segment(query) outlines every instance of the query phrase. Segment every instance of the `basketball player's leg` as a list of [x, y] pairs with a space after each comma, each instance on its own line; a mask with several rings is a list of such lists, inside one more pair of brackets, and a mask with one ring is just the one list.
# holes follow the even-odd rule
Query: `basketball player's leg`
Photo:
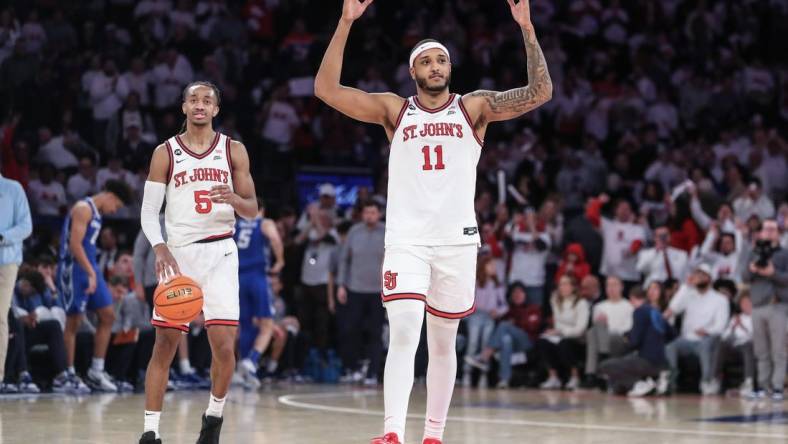
[[383, 275], [383, 298], [388, 315], [390, 330], [389, 348], [384, 371], [384, 435], [396, 434], [400, 442], [404, 442], [405, 425], [409, 400], [414, 378], [414, 363], [423, 324], [426, 295], [430, 280], [430, 268], [428, 262], [428, 249], [421, 247], [388, 247], [386, 251], [382, 269]]
[[427, 374], [427, 408], [425, 422], [424, 438], [442, 439], [455, 382], [457, 366], [456, 357], [456, 338], [460, 320], [474, 312], [475, 273], [478, 248], [475, 244], [455, 246], [435, 247], [435, 257], [431, 263], [433, 273], [427, 300], [427, 335], [429, 358]]
[[175, 327], [156, 327], [155, 341], [152, 354], [147, 368], [145, 382], [145, 400], [144, 433], [152, 431], [155, 435], [155, 439], [159, 437], [159, 422], [169, 377], [169, 370], [184, 331]]
[[85, 314], [79, 313], [68, 313], [64, 331], [64, 343], [66, 350], [66, 354], [67, 366], [69, 373], [73, 374], [74, 372], [75, 351], [76, 333], [81, 325]]
[[252, 309], [253, 323], [256, 328], [257, 332], [252, 349], [247, 357], [257, 366], [261, 357], [267, 349], [271, 341], [274, 326], [273, 319], [273, 310], [271, 306], [269, 287], [266, 277], [263, 273], [255, 282]]

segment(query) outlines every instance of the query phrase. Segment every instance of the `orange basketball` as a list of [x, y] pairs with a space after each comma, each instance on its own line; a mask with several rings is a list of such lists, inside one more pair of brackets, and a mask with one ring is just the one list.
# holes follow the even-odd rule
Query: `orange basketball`
[[179, 276], [167, 282], [160, 283], [155, 290], [153, 300], [156, 313], [168, 322], [176, 324], [184, 324], [190, 322], [198, 316], [202, 310], [203, 306], [203, 292], [196, 282], [190, 278], [185, 276]]

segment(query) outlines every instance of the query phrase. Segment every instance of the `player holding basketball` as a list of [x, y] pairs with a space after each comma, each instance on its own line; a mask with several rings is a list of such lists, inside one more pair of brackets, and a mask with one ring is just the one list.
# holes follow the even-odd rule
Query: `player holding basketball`
[[418, 95], [407, 99], [389, 93], [372, 94], [340, 85], [343, 54], [352, 24], [373, 1], [345, 0], [341, 19], [324, 57], [315, 82], [315, 94], [330, 106], [359, 121], [382, 124], [391, 142], [389, 169], [385, 256], [383, 267], [383, 297], [390, 323], [390, 343], [384, 378], [385, 417], [383, 437], [373, 439], [372, 444], [403, 443], [408, 401], [413, 382], [414, 359], [426, 308], [429, 363], [427, 374], [427, 407], [423, 444], [439, 444], [442, 438], [456, 374], [455, 342], [459, 320], [474, 311], [474, 280], [479, 235], [473, 207], [477, 166], [487, 125], [491, 122], [516, 118], [550, 100], [552, 93], [552, 82], [531, 21], [528, 0], [508, 1], [513, 16], [523, 34], [527, 58], [528, 86], [504, 92], [476, 91], [462, 97], [449, 92], [451, 73], [450, 55], [444, 46], [433, 40], [422, 41], [412, 50], [409, 62], [411, 75], [417, 84]]
[[102, 192], [78, 201], [65, 219], [62, 232], [56, 281], [59, 293], [63, 295], [66, 306], [67, 318], [64, 334], [67, 360], [67, 373], [55, 379], [55, 386], [81, 393], [90, 391], [75, 373], [74, 364], [76, 333], [84, 318], [86, 310], [94, 311], [98, 319], [94, 341], [94, 352], [91, 366], [87, 374], [87, 381], [94, 390], [112, 392], [117, 391], [117, 386], [104, 369], [105, 360], [115, 316], [112, 296], [97, 263], [96, 241], [101, 231], [103, 215], [113, 214], [132, 201], [132, 194], [126, 183], [115, 180], [108, 180]]
[[[264, 208], [261, 200], [258, 199], [259, 215], [251, 221], [239, 220], [236, 224], [235, 238], [239, 253], [239, 280], [241, 284], [240, 295], [240, 333], [239, 348], [240, 356], [244, 356], [239, 365], [241, 374], [247, 387], [258, 388], [260, 383], [256, 376], [259, 362], [271, 341], [274, 328], [272, 302], [267, 273], [278, 274], [284, 266], [284, 249], [278, 230], [274, 221], [264, 218]], [[268, 270], [267, 249], [269, 244], [275, 260], [270, 270]]]
[[[204, 296], [203, 311], [212, 353], [211, 374], [211, 393], [208, 407], [202, 418], [202, 427], [197, 444], [218, 443], [225, 400], [235, 366], [235, 339], [239, 316], [238, 254], [233, 237], [236, 213], [249, 220], [258, 214], [254, 185], [249, 170], [249, 158], [245, 146], [213, 130], [212, 120], [219, 112], [220, 96], [218, 88], [207, 82], [194, 82], [184, 89], [182, 109], [186, 117], [186, 131], [168, 140], [154, 150], [148, 179], [145, 184], [141, 215], [142, 229], [155, 251], [157, 272], [161, 283], [181, 273], [193, 279], [201, 286]], [[169, 324], [154, 312], [152, 323], [156, 328], [156, 339], [145, 382], [146, 402], [143, 434], [139, 443], [161, 443], [158, 428], [170, 367], [182, 333], [188, 331], [188, 325]], [[165, 199], [167, 203], [165, 212], [166, 244], [162, 238], [158, 214]]]

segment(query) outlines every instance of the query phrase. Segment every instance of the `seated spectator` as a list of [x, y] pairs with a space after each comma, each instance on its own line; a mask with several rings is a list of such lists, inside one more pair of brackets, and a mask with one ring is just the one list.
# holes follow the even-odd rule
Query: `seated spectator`
[[598, 360], [600, 356], [618, 357], [624, 354], [628, 347], [626, 342], [625, 335], [632, 327], [632, 317], [633, 307], [623, 296], [623, 283], [617, 277], [607, 277], [606, 290], [607, 299], [593, 306], [592, 325], [586, 333], [586, 360], [585, 371], [589, 384], [594, 387]]
[[527, 303], [528, 298], [525, 286], [519, 283], [515, 283], [510, 287], [508, 299], [509, 303], [508, 310], [496, 328], [481, 354], [477, 356], [466, 355], [465, 360], [466, 364], [476, 367], [485, 372], [489, 371], [489, 362], [496, 352], [500, 352], [499, 363], [499, 376], [498, 388], [508, 388], [512, 377], [512, 358], [514, 353], [524, 353], [532, 349], [532, 345], [538, 334], [541, 324], [541, 308], [538, 304]]
[[657, 309], [662, 313], [667, 307], [665, 292], [663, 284], [657, 281], [653, 281], [647, 286], [645, 295], [648, 302], [651, 306]]
[[132, 368], [140, 331], [140, 325], [149, 321], [140, 306], [145, 303], [138, 298], [135, 293], [129, 291], [128, 281], [124, 276], [114, 275], [108, 281], [108, 286], [113, 299], [115, 312], [115, 320], [112, 327], [110, 342], [107, 353], [107, 364], [108, 372], [113, 378], [119, 392], [132, 391], [133, 387], [129, 380], [130, 375], [136, 378], [136, 372], [129, 372]]
[[585, 256], [585, 252], [581, 244], [577, 243], [567, 245], [555, 276], [556, 284], [563, 275], [567, 274], [574, 278], [576, 282], [582, 282], [585, 277], [590, 274], [590, 266], [586, 261]]
[[[47, 344], [47, 351], [50, 358], [51, 369], [55, 376], [52, 382], [52, 391], [59, 393], [67, 392], [84, 393], [90, 392], [85, 385], [80, 386], [71, 382], [66, 372], [66, 351], [63, 336], [63, 327], [59, 319], [64, 319], [65, 315], [57, 298], [49, 291], [43, 275], [34, 269], [30, 268], [20, 272], [14, 294], [12, 310], [14, 317], [20, 328], [16, 333], [16, 337], [18, 348], [18, 363], [20, 387], [22, 391], [28, 390], [32, 392], [38, 392], [29, 375], [27, 365], [27, 356], [32, 346], [40, 344]], [[6, 372], [7, 378], [10, 373]]]
[[78, 173], [70, 177], [67, 183], [67, 193], [70, 202], [74, 202], [95, 193], [99, 189], [96, 185], [95, 160], [90, 156], [82, 156], [79, 160], [79, 164]]
[[[665, 352], [665, 344], [672, 333], [670, 327], [661, 315], [660, 309], [650, 303], [643, 291], [638, 288], [633, 288], [629, 294], [629, 301], [634, 309], [633, 313], [632, 328], [627, 337], [628, 348], [635, 352], [626, 356], [604, 360], [599, 367], [599, 372], [608, 380], [608, 386], [616, 393], [627, 393], [631, 396], [643, 396], [650, 393], [656, 389], [658, 394], [663, 394], [667, 391], [668, 383], [667, 375], [664, 371], [667, 367]], [[658, 383], [653, 380], [662, 375]]]
[[[296, 348], [294, 344], [299, 339], [300, 323], [296, 317], [288, 314], [287, 307], [284, 300], [281, 296], [283, 286], [280, 278], [276, 275], [269, 275], [269, 282], [273, 299], [274, 311], [274, 328], [269, 356], [265, 365], [261, 367], [268, 376], [272, 376], [281, 370], [287, 373], [292, 372], [297, 372], [296, 367], [296, 360], [295, 356]], [[284, 361], [284, 365], [279, 364]]]
[[42, 216], [59, 216], [65, 213], [67, 203], [66, 198], [65, 190], [61, 183], [54, 179], [55, 171], [53, 166], [47, 163], [41, 166], [38, 179], [31, 180], [28, 187], [28, 193], [32, 209], [35, 214]]
[[720, 383], [714, 376], [714, 357], [722, 334], [729, 320], [729, 304], [725, 297], [711, 288], [711, 267], [703, 262], [692, 273], [685, 284], [682, 284], [665, 313], [665, 317], [669, 319], [683, 313], [681, 335], [667, 346], [666, 354], [670, 367], [670, 389], [675, 390], [678, 373], [678, 357], [686, 355], [693, 355], [699, 357], [702, 374], [699, 389], [704, 396], [719, 393]]
[[[484, 345], [488, 344], [495, 328], [496, 320], [506, 314], [508, 309], [504, 287], [498, 279], [495, 261], [490, 255], [480, 259], [477, 266], [476, 301], [476, 311], [470, 316], [464, 319], [467, 331], [468, 341], [465, 353], [466, 361], [477, 354]], [[466, 363], [463, 373], [463, 385], [467, 387], [471, 386], [471, 373], [470, 365]]]
[[583, 355], [584, 347], [581, 341], [587, 330], [589, 318], [589, 305], [587, 301], [580, 297], [573, 280], [568, 276], [564, 276], [559, 282], [558, 287], [550, 301], [553, 317], [553, 327], [546, 330], [539, 339], [537, 345], [541, 355], [546, 361], [548, 365], [548, 379], [539, 387], [543, 389], [558, 389], [562, 387], [560, 376], [569, 381], [564, 385], [564, 389], [573, 390], [580, 388], [580, 376], [579, 367]]
[[516, 214], [513, 221], [507, 229], [507, 233], [513, 243], [511, 255], [511, 262], [509, 276], [509, 282], [520, 282], [524, 284], [532, 304], [543, 305], [546, 276], [545, 266], [551, 246], [551, 241], [548, 233], [539, 229], [534, 211], [529, 206], [524, 213]]
[[688, 254], [683, 250], [670, 246], [670, 232], [666, 226], [660, 226], [655, 229], [654, 247], [642, 250], [638, 253], [637, 266], [637, 270], [644, 274], [644, 281], [643, 288], [645, 288], [653, 281], [664, 281], [668, 279], [677, 279], [682, 280], [686, 272], [688, 261]]
[[700, 258], [711, 266], [713, 280], [724, 279], [728, 279], [733, 281], [738, 284], [742, 283], [741, 271], [739, 261], [745, 246], [745, 242], [740, 229], [736, 229], [732, 232], [722, 232], [716, 223], [712, 223], [711, 227], [700, 249]]
[[719, 381], [724, 377], [724, 367], [729, 357], [733, 354], [740, 355], [744, 368], [744, 380], [740, 387], [740, 394], [745, 395], [751, 393], [754, 388], [755, 358], [753, 344], [752, 302], [748, 293], [742, 293], [739, 299], [739, 312], [732, 316], [722, 336], [715, 366], [715, 371]]

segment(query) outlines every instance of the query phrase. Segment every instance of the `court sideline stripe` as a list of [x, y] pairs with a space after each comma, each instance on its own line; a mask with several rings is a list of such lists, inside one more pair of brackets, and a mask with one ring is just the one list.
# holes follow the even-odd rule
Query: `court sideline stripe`
[[[581, 430], [642, 433], [678, 434], [700, 436], [737, 437], [787, 439], [788, 434], [742, 432], [726, 431], [715, 431], [662, 428], [612, 426], [585, 424], [572, 424], [543, 421], [511, 420], [488, 418], [481, 418], [462, 416], [448, 416], [448, 421], [542, 427]], [[312, 410], [336, 413], [344, 413], [371, 416], [382, 416], [384, 412], [344, 407], [336, 407], [297, 401], [297, 399], [308, 398], [330, 398], [352, 396], [368, 396], [377, 395], [378, 391], [370, 392], [299, 394], [282, 395], [278, 397], [278, 402], [291, 407]], [[406, 418], [417, 419], [424, 419], [424, 415], [408, 414]]]

